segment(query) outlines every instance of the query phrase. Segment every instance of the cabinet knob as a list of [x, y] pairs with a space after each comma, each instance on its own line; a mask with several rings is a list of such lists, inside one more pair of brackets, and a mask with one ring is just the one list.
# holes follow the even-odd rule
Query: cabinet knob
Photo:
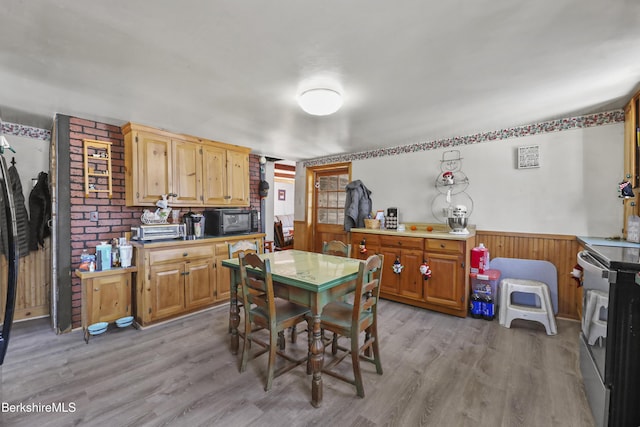
[[94, 288], [94, 291], [97, 291], [95, 292], [99, 291], [99, 288]]
[[186, 253], [185, 251], [183, 254], [183, 257], [187, 257], [188, 255], [187, 251]]
[[440, 247], [444, 249], [445, 247], [445, 245], [441, 243], [440, 246]]

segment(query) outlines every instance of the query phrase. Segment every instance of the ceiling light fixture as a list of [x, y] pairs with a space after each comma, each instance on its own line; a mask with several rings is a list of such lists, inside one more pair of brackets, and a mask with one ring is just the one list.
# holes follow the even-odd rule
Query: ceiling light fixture
[[325, 88], [316, 88], [303, 91], [298, 98], [298, 102], [301, 108], [308, 114], [322, 116], [332, 114], [339, 110], [343, 103], [341, 94], [334, 90]]

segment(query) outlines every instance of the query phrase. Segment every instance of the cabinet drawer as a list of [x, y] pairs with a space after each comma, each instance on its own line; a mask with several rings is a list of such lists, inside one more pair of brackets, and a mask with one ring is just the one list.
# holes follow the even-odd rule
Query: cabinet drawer
[[424, 248], [425, 251], [443, 251], [450, 252], [463, 253], [464, 249], [464, 242], [461, 241], [451, 240], [425, 239], [425, 243]]
[[386, 247], [393, 247], [411, 249], [423, 249], [423, 240], [425, 239], [420, 238], [402, 237], [382, 235], [380, 238], [381, 246]]
[[195, 258], [208, 257], [213, 258], [214, 254], [214, 250], [212, 245], [207, 246], [193, 246], [167, 250], [160, 250], [151, 252], [150, 257], [151, 266], [157, 263], [179, 261], [188, 258]]

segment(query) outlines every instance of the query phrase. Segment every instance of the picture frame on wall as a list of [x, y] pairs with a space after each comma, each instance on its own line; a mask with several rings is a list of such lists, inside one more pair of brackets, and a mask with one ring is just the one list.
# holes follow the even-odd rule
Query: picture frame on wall
[[283, 201], [287, 200], [286, 199], [286, 190], [284, 189], [279, 189], [278, 192], [278, 200]]
[[518, 169], [539, 168], [540, 166], [540, 145], [532, 145], [526, 146], [518, 147], [517, 158], [517, 165]]

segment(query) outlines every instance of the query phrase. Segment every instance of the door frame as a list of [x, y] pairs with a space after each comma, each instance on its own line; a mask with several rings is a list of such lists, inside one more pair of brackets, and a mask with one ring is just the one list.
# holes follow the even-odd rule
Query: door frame
[[306, 234], [305, 238], [306, 246], [305, 250], [312, 251], [316, 236], [316, 232], [315, 203], [314, 191], [316, 174], [320, 172], [340, 171], [343, 172], [346, 168], [349, 178], [349, 182], [351, 182], [352, 176], [352, 162], [343, 162], [317, 166], [311, 166], [306, 168], [306, 175], [305, 196], [306, 200], [305, 217], [305, 224]]

